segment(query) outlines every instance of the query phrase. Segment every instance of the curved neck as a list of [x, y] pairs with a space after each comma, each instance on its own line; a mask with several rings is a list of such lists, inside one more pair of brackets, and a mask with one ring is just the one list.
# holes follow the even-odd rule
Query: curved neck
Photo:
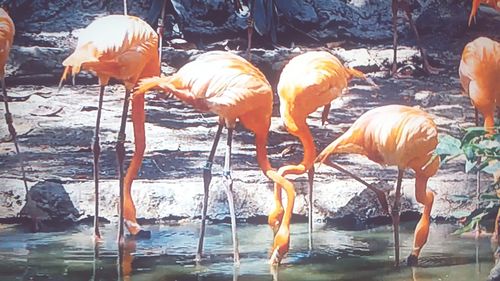
[[[276, 190], [276, 185], [284, 187], [288, 192], [288, 190], [293, 191], [294, 187], [292, 183], [286, 179], [279, 173], [273, 169], [269, 161], [267, 154], [267, 133], [261, 134], [256, 133], [255, 138], [257, 161], [261, 169], [265, 175], [275, 183], [275, 188]], [[290, 196], [291, 194], [287, 195], [289, 199], [286, 208], [282, 223], [283, 224], [288, 226], [290, 224], [292, 211], [293, 211], [294, 201]]]

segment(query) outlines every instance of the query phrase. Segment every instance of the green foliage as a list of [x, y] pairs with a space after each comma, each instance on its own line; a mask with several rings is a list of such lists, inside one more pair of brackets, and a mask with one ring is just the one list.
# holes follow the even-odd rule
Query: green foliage
[[436, 149], [436, 154], [440, 156], [442, 165], [455, 158], [461, 155], [464, 155], [466, 159], [465, 168], [465, 173], [482, 171], [489, 174], [493, 174], [500, 169], [500, 130], [497, 128], [493, 134], [489, 134], [483, 127], [473, 127], [466, 130], [464, 135], [461, 140], [448, 135], [441, 135], [439, 138], [439, 143]]
[[[465, 172], [468, 173], [484, 172], [489, 174], [493, 174], [500, 170], [500, 128], [497, 126], [493, 134], [489, 133], [482, 127], [473, 127], [465, 130], [462, 138], [458, 139], [448, 135], [443, 135], [439, 136], [439, 142], [435, 152], [441, 159], [441, 166], [449, 161], [460, 156], [465, 156]], [[477, 228], [482, 218], [491, 212], [495, 212], [500, 201], [498, 190], [481, 194], [479, 197], [482, 207], [472, 212], [472, 214], [463, 210], [455, 212], [455, 217], [467, 217], [465, 226], [456, 230], [453, 234], [458, 235], [472, 231]], [[474, 200], [474, 196], [464, 195], [453, 195], [448, 198], [451, 202], [460, 203], [464, 203]], [[500, 181], [492, 184], [496, 189], [500, 189]]]

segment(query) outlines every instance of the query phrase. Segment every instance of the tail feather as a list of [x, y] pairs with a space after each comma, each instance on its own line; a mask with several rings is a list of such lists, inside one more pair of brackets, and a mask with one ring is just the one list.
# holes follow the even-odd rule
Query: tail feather
[[374, 87], [378, 89], [379, 87], [371, 78], [364, 76], [366, 75], [362, 72], [353, 68], [346, 68], [347, 72], [353, 77], [364, 79], [365, 81]]
[[[170, 76], [165, 77], [155, 76], [157, 77], [152, 77], [141, 79], [138, 84], [132, 96], [133, 97], [137, 95], [143, 95], [148, 91], [153, 89], [157, 89], [168, 90], [164, 83], [168, 83], [171, 79]], [[161, 85], [163, 84], [164, 86]]]

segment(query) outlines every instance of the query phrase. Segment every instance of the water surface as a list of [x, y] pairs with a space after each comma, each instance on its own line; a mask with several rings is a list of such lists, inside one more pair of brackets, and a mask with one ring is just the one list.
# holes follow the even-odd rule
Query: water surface
[[[169, 280], [281, 280], [415, 280], [453, 280], [458, 281], [485, 280], [494, 264], [490, 243], [488, 239], [478, 241], [451, 236], [454, 226], [443, 224], [432, 224], [430, 240], [422, 251], [419, 267], [411, 268], [404, 265], [398, 270], [393, 267], [394, 251], [391, 226], [384, 226], [362, 231], [352, 231], [338, 230], [331, 226], [315, 225], [314, 234], [314, 251], [308, 252], [307, 224], [292, 224], [291, 250], [277, 272], [272, 272], [267, 262], [271, 245], [272, 231], [265, 225], [240, 224], [238, 231], [240, 242], [241, 263], [238, 268], [233, 267], [230, 224], [208, 225], [205, 246], [205, 258], [199, 265], [194, 262], [198, 233], [198, 224], [188, 224], [176, 226], [160, 225], [146, 227], [153, 232], [150, 240], [128, 240], [122, 254], [122, 266], [117, 266], [119, 258], [116, 241], [116, 225], [109, 224], [102, 227], [103, 241], [94, 252], [91, 226], [80, 226], [70, 231], [47, 233], [26, 233], [16, 226], [0, 224], [0, 280]], [[413, 237], [412, 232], [414, 223], [401, 226], [401, 256], [405, 257], [410, 251]]]

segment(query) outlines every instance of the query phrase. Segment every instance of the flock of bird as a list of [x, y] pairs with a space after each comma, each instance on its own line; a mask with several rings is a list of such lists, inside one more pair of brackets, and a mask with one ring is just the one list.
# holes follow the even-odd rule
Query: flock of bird
[[[232, 226], [234, 262], [239, 263], [239, 255], [231, 171], [232, 137], [237, 120], [255, 134], [256, 157], [260, 169], [274, 184], [274, 207], [267, 220], [275, 235], [270, 262], [274, 264], [279, 263], [288, 251], [290, 242], [290, 225], [295, 196], [294, 184], [285, 178], [289, 174], [309, 174], [309, 230], [312, 231], [312, 194], [315, 162], [321, 162], [350, 175], [375, 192], [384, 210], [390, 212], [385, 194], [329, 159], [331, 155], [345, 153], [360, 154], [379, 164], [397, 166], [396, 196], [391, 212], [394, 227], [395, 259], [399, 263], [399, 201], [402, 178], [406, 169], [415, 170], [415, 199], [424, 206], [422, 216], [415, 229], [413, 248], [407, 262], [411, 265], [417, 264], [419, 255], [428, 238], [430, 218], [434, 195], [427, 187], [428, 179], [437, 173], [440, 159], [433, 154], [438, 142], [436, 125], [431, 116], [421, 109], [400, 105], [387, 105], [370, 110], [357, 119], [348, 130], [318, 154], [306, 120], [309, 114], [323, 106], [322, 122], [326, 121], [332, 101], [341, 96], [351, 79], [359, 78], [376, 87], [374, 83], [360, 71], [346, 67], [333, 55], [324, 51], [312, 51], [294, 57], [283, 69], [277, 86], [282, 120], [289, 133], [297, 137], [304, 147], [303, 161], [296, 165], [289, 165], [274, 169], [269, 162], [266, 148], [273, 104], [273, 91], [264, 74], [247, 60], [230, 52], [211, 51], [186, 64], [171, 76], [160, 76], [160, 57], [158, 53], [158, 35], [147, 23], [136, 17], [124, 15], [111, 15], [97, 19], [81, 32], [75, 51], [61, 63], [65, 66], [60, 86], [68, 75], [75, 75], [82, 69], [94, 72], [99, 79], [100, 90], [95, 131], [92, 149], [94, 155], [95, 207], [94, 235], [97, 240], [101, 237], [98, 226], [99, 158], [99, 129], [104, 90], [111, 77], [122, 81], [125, 86], [125, 95], [121, 124], [117, 139], [116, 150], [119, 167], [120, 203], [119, 244], [124, 243], [124, 225], [133, 236], [147, 237], [151, 234], [137, 223], [135, 206], [131, 194], [132, 184], [141, 166], [146, 146], [144, 94], [153, 88], [168, 93], [198, 110], [218, 114], [219, 122], [211, 150], [203, 170], [204, 195], [201, 228], [196, 258], [201, 259], [202, 255], [212, 163], [223, 128], [228, 130], [223, 174], [229, 205]], [[484, 115], [486, 129], [492, 130], [495, 108], [500, 106], [500, 43], [481, 36], [465, 46], [459, 68], [460, 80], [465, 91], [470, 97], [474, 106]], [[14, 34], [14, 24], [6, 12], [0, 8], [0, 71], [9, 130], [15, 141], [15, 132], [8, 106], [4, 80], [6, 63]], [[130, 165], [125, 174], [123, 164], [125, 155], [124, 142], [129, 100], [133, 125], [135, 149]], [[395, 26], [397, 10], [402, 9], [409, 15], [410, 24], [416, 33], [426, 72], [437, 73], [429, 64], [420, 45], [407, 1], [392, 0]], [[480, 1], [500, 9], [500, 1], [474, 0], [469, 24], [475, 15]], [[396, 72], [396, 53], [397, 33], [394, 27], [394, 61], [392, 72]], [[282, 189], [287, 195], [286, 208], [282, 207]]]

